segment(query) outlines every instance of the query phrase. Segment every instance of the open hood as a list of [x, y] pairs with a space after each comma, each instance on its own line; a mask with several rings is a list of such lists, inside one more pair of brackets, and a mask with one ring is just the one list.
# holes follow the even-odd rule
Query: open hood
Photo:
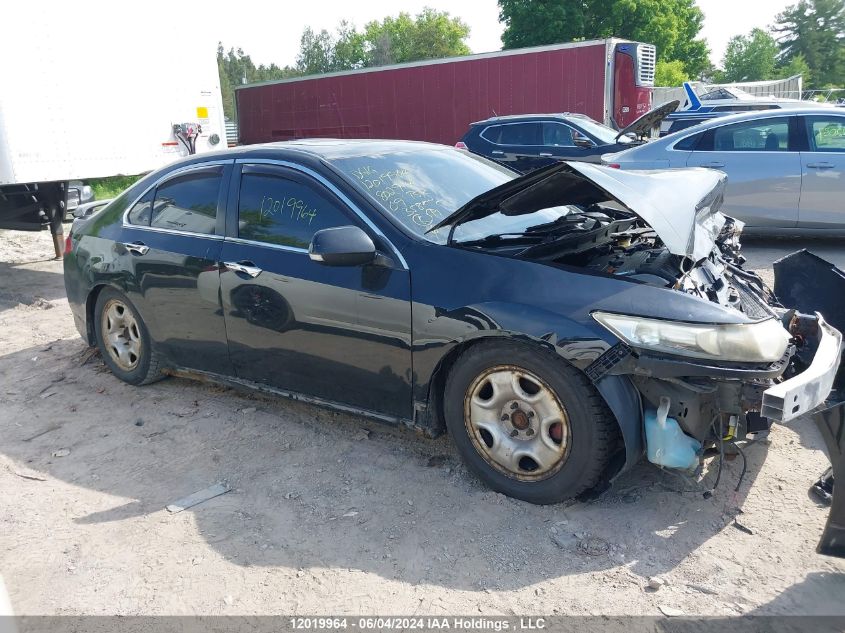
[[616, 137], [616, 141], [627, 134], [633, 134], [638, 138], [651, 135], [651, 130], [658, 126], [666, 117], [677, 109], [680, 103], [680, 100], [672, 100], [646, 113], [637, 119], [632, 123], [620, 131]]
[[433, 227], [430, 231], [486, 217], [498, 212], [508, 216], [528, 214], [542, 209], [571, 204], [586, 206], [595, 203], [614, 201], [637, 215], [655, 231], [670, 252], [698, 261], [709, 255], [725, 222], [725, 217], [718, 210], [722, 202], [726, 179], [724, 174], [705, 168], [658, 171], [623, 171], [593, 164], [573, 161], [557, 163], [515, 179], [477, 196]]

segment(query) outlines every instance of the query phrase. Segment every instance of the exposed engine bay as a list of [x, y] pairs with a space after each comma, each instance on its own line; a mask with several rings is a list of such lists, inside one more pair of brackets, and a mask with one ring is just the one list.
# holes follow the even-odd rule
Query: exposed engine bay
[[462, 242], [463, 246], [475, 247], [513, 257], [582, 268], [624, 277], [640, 282], [679, 290], [741, 311], [754, 319], [776, 316], [770, 307], [777, 301], [759, 276], [740, 268], [745, 261], [740, 252], [739, 236], [743, 224], [728, 218], [709, 257], [698, 262], [670, 252], [655, 231], [636, 215], [613, 202], [587, 206], [571, 205], [555, 208], [561, 217], [550, 223], [527, 227], [523, 233], [491, 236], [474, 242]]

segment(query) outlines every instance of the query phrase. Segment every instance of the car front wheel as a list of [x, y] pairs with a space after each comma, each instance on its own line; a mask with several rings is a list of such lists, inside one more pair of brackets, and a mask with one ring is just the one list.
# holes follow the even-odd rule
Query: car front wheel
[[95, 330], [97, 344], [104, 361], [113, 373], [122, 380], [133, 385], [147, 384], [163, 378], [160, 358], [153, 348], [147, 329], [136, 309], [126, 297], [112, 288], [104, 288], [97, 298], [95, 310]]
[[618, 429], [615, 421], [598, 393], [581, 373], [548, 350], [509, 342], [485, 343], [473, 345], [457, 360], [448, 377], [444, 407], [447, 427], [468, 467], [493, 489], [513, 497], [534, 503], [554, 503], [576, 496], [598, 483], [618, 442]]

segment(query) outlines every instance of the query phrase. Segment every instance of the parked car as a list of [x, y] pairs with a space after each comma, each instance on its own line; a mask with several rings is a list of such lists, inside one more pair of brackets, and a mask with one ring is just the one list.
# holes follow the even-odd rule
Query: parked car
[[770, 96], [766, 97], [753, 95], [735, 86], [716, 86], [699, 96], [690, 82], [683, 82], [683, 88], [687, 98], [681, 108], [665, 117], [660, 126], [660, 136], [680, 131], [707, 120], [735, 113], [742, 112], [814, 107], [829, 108], [829, 104]]
[[[654, 464], [687, 470], [698, 467], [703, 444], [767, 429], [770, 420], [789, 420], [823, 405], [837, 376], [842, 348], [842, 311], [825, 318], [839, 271], [803, 251], [790, 257], [777, 269], [780, 296], [812, 266], [818, 297], [800, 283], [792, 311], [782, 307], [758, 276], [742, 269], [735, 224], [718, 211], [725, 176], [706, 169], [640, 175], [585, 163], [563, 162], [521, 177], [480, 157], [445, 146], [408, 142], [326, 140], [253, 146], [188, 159], [148, 175], [92, 216], [75, 220], [64, 261], [67, 293], [77, 329], [119, 379], [139, 386], [175, 373], [268, 391], [411, 427], [433, 436], [448, 430], [469, 468], [495, 490], [535, 503], [549, 503], [601, 488], [646, 455]], [[825, 550], [845, 555], [837, 533], [828, 533]], [[825, 416], [840, 415], [845, 406], [828, 405]]]
[[528, 172], [562, 160], [572, 160], [599, 163], [602, 154], [622, 150], [642, 143], [660, 123], [662, 119], [677, 107], [679, 101], [673, 101], [645, 114], [623, 130], [618, 131], [597, 122], [585, 115], [571, 113], [499, 116], [474, 123], [456, 146], [494, 161], [522, 173]]
[[772, 110], [729, 115], [620, 153], [603, 156], [603, 163], [623, 169], [650, 169], [692, 167], [708, 167], [725, 172], [728, 176], [723, 212], [744, 222], [746, 233], [835, 236], [845, 236], [845, 113], [835, 109], [795, 108], [787, 110]]

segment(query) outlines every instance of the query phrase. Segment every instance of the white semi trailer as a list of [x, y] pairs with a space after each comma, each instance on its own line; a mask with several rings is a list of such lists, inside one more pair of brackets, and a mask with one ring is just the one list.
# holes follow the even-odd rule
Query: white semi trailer
[[[86, 179], [144, 173], [186, 155], [226, 148], [226, 135], [214, 44], [175, 46], [180, 40], [157, 24], [125, 23], [111, 31], [73, 40], [61, 37], [33, 37], [29, 27], [14, 28], [15, 15], [0, 39], [0, 189], [0, 228], [27, 230], [51, 229], [58, 258], [62, 248], [62, 222], [66, 212], [85, 201], [89, 191], [80, 184]], [[61, 18], [49, 30], [62, 29]], [[18, 15], [22, 22], [33, 16]]]

